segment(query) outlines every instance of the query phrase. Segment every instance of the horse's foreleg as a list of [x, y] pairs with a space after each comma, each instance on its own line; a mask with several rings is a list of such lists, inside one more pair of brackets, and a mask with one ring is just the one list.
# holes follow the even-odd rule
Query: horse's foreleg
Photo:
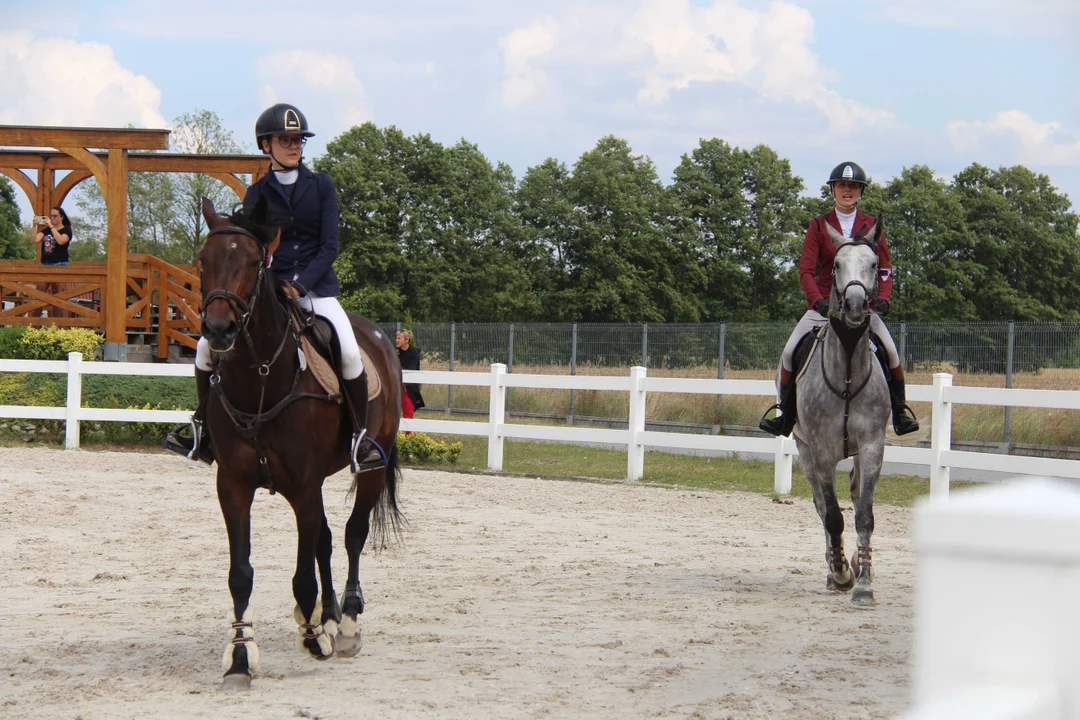
[[804, 463], [804, 470], [812, 486], [815, 507], [823, 523], [826, 537], [826, 560], [829, 570], [826, 586], [828, 590], [846, 591], [852, 587], [855, 579], [844, 553], [843, 540], [844, 520], [835, 493], [834, 469], [823, 471], [812, 463]]
[[852, 558], [851, 565], [856, 578], [856, 583], [852, 596], [853, 603], [864, 606], [874, 605], [872, 583], [871, 537], [874, 529], [873, 500], [882, 465], [883, 447], [865, 457], [860, 456], [856, 458], [856, 466], [860, 471], [857, 478], [853, 476], [853, 487], [859, 481], [859, 492], [852, 495], [855, 512], [855, 524], [858, 540], [858, 547]]
[[324, 512], [320, 487], [315, 489], [296, 501], [291, 500], [296, 517], [298, 534], [297, 566], [293, 579], [293, 591], [297, 604], [294, 610], [294, 618], [299, 627], [298, 649], [307, 651], [314, 657], [321, 660], [329, 658], [334, 653], [333, 638], [326, 633], [322, 621], [322, 606], [318, 604], [318, 587], [315, 574], [316, 554], [324, 520]]
[[[370, 531], [370, 515], [379, 494], [364, 484], [356, 488], [354, 507], [345, 529], [345, 544], [348, 560], [348, 577], [341, 603], [342, 617], [337, 638], [338, 654], [350, 658], [358, 653], [362, 643], [361, 632], [358, 616], [364, 612], [364, 599], [359, 580], [359, 560]], [[370, 483], [379, 487], [381, 492], [381, 483]], [[374, 477], [375, 471], [367, 474]]]
[[230, 567], [228, 581], [233, 604], [230, 620], [229, 642], [223, 656], [224, 680], [219, 689], [223, 691], [246, 690], [250, 688], [251, 675], [259, 670], [259, 653], [253, 637], [252, 615], [249, 603], [253, 585], [253, 571], [250, 561], [250, 510], [254, 495], [254, 487], [247, 483], [235, 482], [235, 478], [225, 478], [219, 469], [218, 480], [218, 496], [226, 525], [230, 548]]
[[332, 547], [332, 534], [324, 513], [322, 520], [321, 528], [316, 550], [316, 556], [318, 567], [322, 598], [322, 623], [325, 631], [331, 638], [336, 635], [338, 626], [341, 620], [341, 613], [333, 586], [331, 565]]

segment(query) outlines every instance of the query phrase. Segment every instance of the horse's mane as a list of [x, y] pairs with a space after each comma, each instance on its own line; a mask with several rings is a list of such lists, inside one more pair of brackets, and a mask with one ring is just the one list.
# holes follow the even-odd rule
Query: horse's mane
[[246, 211], [242, 209], [230, 215], [225, 216], [230, 224], [234, 225], [249, 232], [257, 239], [260, 244], [265, 245], [272, 241], [276, 232], [276, 228], [258, 223], [252, 219], [251, 215]]

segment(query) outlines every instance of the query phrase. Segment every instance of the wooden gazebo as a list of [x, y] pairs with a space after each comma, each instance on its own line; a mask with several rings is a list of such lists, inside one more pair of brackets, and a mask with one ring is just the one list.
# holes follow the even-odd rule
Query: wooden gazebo
[[[9, 277], [6, 282], [16, 285], [29, 304], [0, 311], [0, 324], [60, 324], [103, 329], [105, 336], [105, 360], [122, 360], [125, 356], [127, 329], [133, 325], [150, 330], [150, 305], [157, 297], [160, 339], [158, 357], [166, 357], [168, 339], [194, 344], [189, 335], [198, 330], [198, 295], [197, 278], [152, 256], [129, 257], [127, 245], [128, 172], [199, 172], [222, 181], [242, 199], [247, 186], [237, 175], [249, 174], [254, 182], [267, 172], [268, 163], [262, 155], [204, 155], [133, 151], [158, 151], [168, 149], [169, 130], [143, 129], [81, 128], [0, 125], [0, 148], [22, 148], [0, 150], [0, 173], [10, 177], [26, 194], [36, 215], [47, 215], [49, 208], [59, 205], [77, 184], [92, 176], [102, 189], [108, 212], [107, 262], [101, 263], [75, 263], [69, 268], [53, 268], [23, 261], [0, 262], [0, 291], [5, 287], [5, 275], [33, 274], [38, 283], [84, 284], [71, 291], [49, 294], [22, 278]], [[69, 301], [94, 284], [94, 277], [102, 281], [100, 310], [93, 310]], [[71, 322], [58, 323], [36, 315], [47, 304], [72, 312]], [[180, 316], [175, 329], [167, 327], [168, 304], [173, 299]], [[129, 260], [136, 259], [148, 267], [132, 274]], [[175, 298], [164, 291], [174, 279]], [[132, 289], [136, 297], [131, 307], [126, 299]], [[70, 171], [57, 181], [57, 172]], [[36, 172], [36, 182], [28, 173]]]

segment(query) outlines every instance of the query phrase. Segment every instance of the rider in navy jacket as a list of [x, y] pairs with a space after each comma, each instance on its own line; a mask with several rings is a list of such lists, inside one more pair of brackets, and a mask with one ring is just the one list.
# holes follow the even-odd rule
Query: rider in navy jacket
[[332, 266], [338, 252], [338, 201], [333, 183], [328, 175], [314, 173], [301, 162], [297, 167], [298, 175], [291, 189], [278, 181], [275, 173], [271, 172], [249, 187], [244, 200], [244, 208], [250, 211], [261, 197], [266, 197], [270, 221], [281, 228], [282, 236], [281, 242], [273, 257], [270, 269], [279, 280], [290, 280], [304, 292], [310, 292], [322, 297], [335, 297], [340, 293], [340, 287]]
[[[380, 462], [380, 455], [366, 440], [368, 384], [361, 353], [349, 318], [337, 299], [340, 287], [332, 266], [338, 252], [338, 201], [332, 179], [324, 174], [316, 174], [302, 164], [302, 149], [312, 133], [302, 112], [293, 105], [279, 103], [265, 110], [256, 121], [255, 136], [261, 150], [271, 158], [270, 172], [248, 189], [243, 205], [249, 213], [261, 197], [266, 199], [269, 223], [281, 229], [281, 241], [271, 261], [270, 269], [278, 283], [307, 310], [325, 318], [333, 325], [337, 334], [343, 386], [359, 426], [354, 434], [350, 450], [354, 472], [372, 462]], [[196, 388], [200, 406], [193, 417], [191, 436], [185, 436], [183, 427], [171, 432], [164, 443], [167, 448], [211, 464], [215, 456], [202, 425], [202, 412], [214, 369], [209, 343], [202, 337], [197, 346], [195, 365]], [[368, 455], [361, 460], [362, 447]]]

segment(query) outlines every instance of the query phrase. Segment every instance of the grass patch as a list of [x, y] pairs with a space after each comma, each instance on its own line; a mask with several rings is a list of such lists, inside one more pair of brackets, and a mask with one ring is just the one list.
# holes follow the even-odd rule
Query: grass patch
[[[774, 467], [771, 461], [689, 456], [651, 451], [646, 453], [644, 483], [727, 491], [742, 491], [770, 495], [774, 493]], [[518, 473], [552, 476], [583, 477], [615, 480], [625, 478], [627, 469], [627, 451], [565, 444], [505, 440], [503, 471]], [[929, 494], [929, 479], [906, 475], [882, 475], [875, 496], [875, 503], [909, 507], [917, 497]], [[434, 436], [462, 443], [462, 450], [455, 466], [440, 469], [473, 469], [481, 471], [487, 467], [487, 440], [478, 436]], [[811, 488], [801, 468], [796, 464], [793, 473], [792, 496], [811, 498]], [[848, 473], [839, 472], [836, 483], [838, 500], [850, 502]], [[975, 484], [953, 481], [951, 487], [958, 488]]]

